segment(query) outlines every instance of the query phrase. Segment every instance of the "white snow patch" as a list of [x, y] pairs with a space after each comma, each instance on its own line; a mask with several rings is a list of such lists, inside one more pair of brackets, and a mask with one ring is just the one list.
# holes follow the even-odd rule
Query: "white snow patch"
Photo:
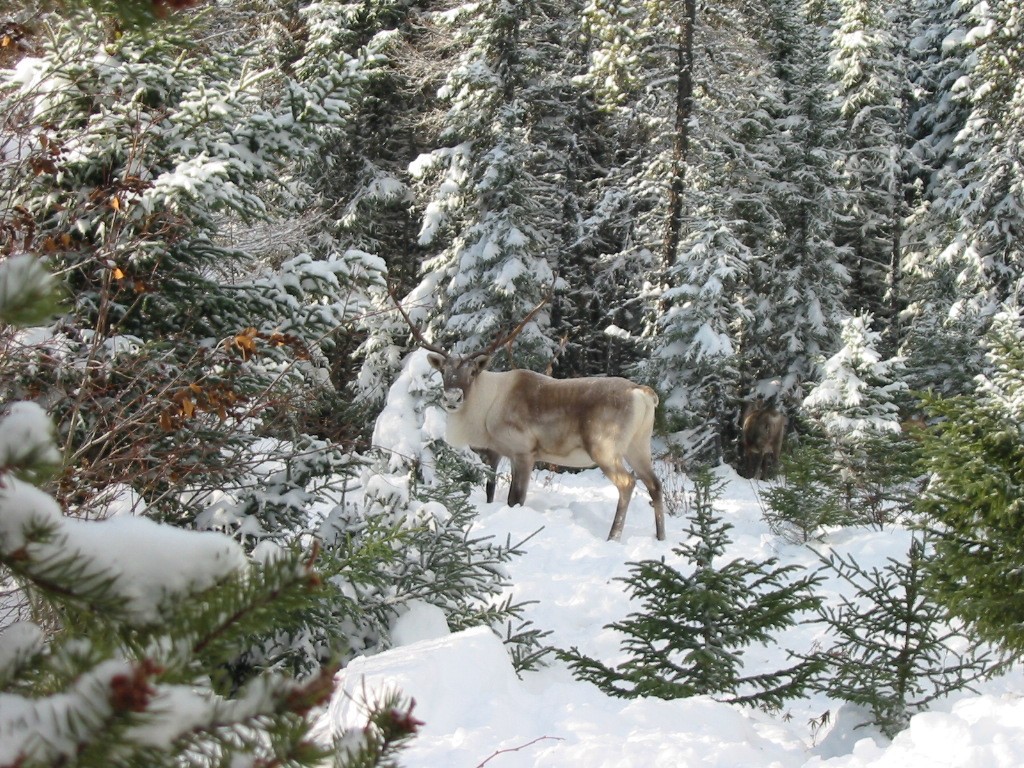
[[[476, 768], [486, 761], [489, 768], [560, 768], [582, 766], [605, 768], [674, 768], [697, 765], [724, 768], [935, 768], [939, 766], [1010, 768], [1024, 765], [1024, 677], [1019, 669], [979, 686], [979, 694], [963, 691], [935, 703], [930, 712], [914, 716], [908, 729], [891, 742], [865, 723], [866, 712], [815, 693], [789, 704], [782, 713], [769, 714], [700, 697], [673, 701], [611, 698], [589, 683], [577, 682], [560, 661], [518, 678], [498, 637], [485, 627], [448, 634], [438, 610], [416, 603], [392, 627], [401, 646], [369, 658], [357, 659], [338, 675], [339, 688], [315, 727], [320, 740], [347, 727], [363, 728], [367, 707], [394, 690], [415, 700], [413, 716], [426, 723], [399, 758], [404, 768]], [[692, 567], [672, 551], [685, 538], [686, 518], [668, 515], [666, 542], [655, 541], [649, 498], [638, 483], [621, 542], [605, 541], [615, 504], [615, 491], [598, 469], [574, 473], [534, 472], [525, 506], [510, 508], [501, 501], [487, 503], [480, 488], [470, 496], [479, 513], [470, 535], [525, 542], [524, 553], [506, 566], [512, 586], [507, 590], [517, 601], [530, 601], [525, 615], [537, 628], [552, 631], [546, 642], [561, 648], [574, 647], [611, 665], [622, 661], [621, 636], [605, 626], [636, 610], [621, 580], [637, 560], [661, 557], [681, 571]], [[816, 553], [773, 536], [762, 519], [760, 494], [765, 485], [744, 480], [724, 465], [715, 471], [727, 483], [717, 507], [733, 527], [727, 557], [768, 558], [810, 570], [819, 565]], [[882, 531], [854, 528], [838, 530], [817, 548], [854, 557], [864, 568], [885, 567], [888, 558], [905, 558], [911, 532], [898, 528]], [[821, 638], [821, 628], [805, 624], [786, 631], [770, 646], [747, 649], [747, 659], [767, 671], [787, 665], [787, 651], [807, 651]], [[827, 600], [836, 600], [848, 587], [836, 577], [820, 587]], [[499, 476], [498, 499], [507, 492], [508, 476]]]

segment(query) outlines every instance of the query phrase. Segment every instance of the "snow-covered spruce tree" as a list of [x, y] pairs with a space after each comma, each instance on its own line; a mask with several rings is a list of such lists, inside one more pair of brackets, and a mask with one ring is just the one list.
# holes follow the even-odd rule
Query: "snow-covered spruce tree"
[[958, 21], [952, 38], [963, 61], [964, 75], [955, 81], [952, 97], [969, 110], [964, 126], [956, 134], [950, 159], [941, 175], [941, 190], [936, 196], [945, 203], [941, 211], [949, 216], [948, 241], [941, 257], [957, 266], [960, 299], [990, 317], [999, 310], [1002, 302], [1020, 299], [1022, 250], [1024, 221], [1019, 213], [1024, 202], [1019, 147], [1024, 138], [1024, 123], [1021, 119], [1024, 101], [1019, 84], [1024, 68], [1024, 25], [1019, 6], [1011, 2], [972, 2], [961, 5], [968, 10]]
[[[382, 462], [369, 465], [367, 494], [362, 504], [336, 507], [325, 521], [319, 535], [326, 543], [327, 553], [340, 553], [338, 573], [325, 572], [344, 594], [353, 594], [358, 611], [350, 611], [341, 624], [351, 647], [345, 658], [390, 647], [392, 628], [396, 620], [415, 607], [425, 604], [437, 608], [449, 630], [457, 631], [476, 626], [489, 626], [504, 642], [517, 672], [536, 668], [551, 650], [542, 643], [545, 633], [523, 618], [524, 605], [503, 592], [510, 586], [505, 565], [522, 553], [522, 542], [500, 542], [471, 533], [476, 509], [467, 502], [465, 489], [460, 495], [443, 471], [444, 489], [417, 483], [410, 474], [386, 474], [380, 471]], [[361, 571], [351, 566], [350, 548], [372, 553], [375, 561], [368, 570], [377, 578], [360, 580]], [[380, 529], [393, 533], [382, 541]]]
[[[987, 37], [988, 21], [978, 21], [992, 10], [987, 6], [931, 0], [924, 3], [915, 30], [912, 79], [915, 97], [910, 125], [916, 186], [913, 209], [907, 223], [904, 278], [908, 296], [913, 297], [900, 322], [904, 326], [902, 354], [908, 359], [906, 379], [912, 389], [950, 396], [972, 393], [974, 377], [985, 370], [984, 350], [980, 340], [991, 320], [999, 295], [1008, 295], [1019, 258], [1010, 255], [1008, 265], [999, 267], [998, 242], [1014, 223], [993, 224], [1005, 209], [997, 201], [1002, 193], [983, 191], [990, 168], [988, 144], [1002, 133], [988, 115], [979, 124], [975, 94], [988, 92], [977, 72], [977, 49], [994, 41], [996, 50], [1006, 41], [1004, 34]], [[998, 98], [993, 105], [995, 113], [1002, 113], [1003, 103]], [[1005, 242], [1012, 250], [1012, 235]]]
[[[253, 636], [272, 634], [290, 623], [290, 616], [323, 601], [323, 582], [306, 554], [293, 550], [257, 566], [246, 559], [239, 545], [219, 533], [186, 531], [135, 516], [88, 522], [64, 517], [53, 498], [15, 477], [22, 467], [5, 460], [0, 490], [0, 575], [5, 583], [13, 578], [30, 602], [30, 619], [4, 626], [0, 668], [4, 705], [0, 719], [0, 763], [25, 766], [74, 765], [217, 765], [234, 758], [305, 765], [367, 765], [366, 754], [388, 759], [400, 743], [415, 731], [406, 704], [391, 700], [373, 717], [410, 723], [408, 730], [383, 735], [373, 727], [346, 740], [347, 752], [317, 745], [309, 738], [310, 710], [324, 702], [332, 690], [333, 667], [301, 679], [267, 671], [249, 676], [243, 688], [234, 687], [228, 668], [251, 645]], [[13, 409], [0, 424], [1, 439], [55, 451], [45, 437], [46, 418], [35, 404]], [[53, 632], [52, 621], [58, 617], [64, 629]]]
[[[610, 326], [636, 331], [641, 314], [635, 305], [636, 289], [643, 273], [625, 263], [618, 253], [631, 216], [602, 194], [606, 160], [621, 138], [574, 75], [582, 68], [575, 3], [537, 5], [496, 15], [485, 7], [450, 18], [428, 14], [418, 18], [437, 21], [415, 37], [416, 51], [394, 61], [402, 76], [418, 80], [417, 92], [438, 91], [434, 106], [452, 107], [418, 123], [439, 129], [416, 138], [420, 146], [434, 148], [412, 164], [417, 192], [415, 205], [424, 223], [420, 239], [403, 247], [406, 257], [429, 253], [418, 287], [410, 267], [390, 271], [418, 322], [434, 328], [437, 340], [447, 343], [473, 331], [471, 316], [464, 331], [453, 333], [447, 319], [457, 297], [447, 283], [452, 275], [463, 272], [480, 287], [477, 318], [487, 323], [485, 338], [519, 319], [548, 287], [547, 264], [556, 270], [564, 289], [551, 298], [548, 321], [526, 330], [529, 337], [540, 331], [549, 339], [541, 344], [536, 337], [514, 365], [552, 366], [554, 376], [621, 372], [634, 353], [624, 333], [604, 333]], [[365, 346], [366, 360], [360, 375], [360, 390], [383, 399], [389, 371], [397, 373], [396, 338], [402, 335], [402, 324], [373, 319]], [[517, 298], [502, 294], [504, 278], [493, 279], [498, 268], [523, 273], [514, 282], [525, 295]], [[510, 229], [507, 243], [501, 234], [506, 227], [516, 227], [530, 237], [523, 250], [512, 241], [521, 238]], [[536, 275], [534, 257], [544, 258]]]
[[[624, 359], [616, 360], [615, 353], [624, 348], [640, 359], [647, 355], [643, 341], [650, 320], [651, 304], [663, 280], [663, 254], [668, 191], [672, 176], [682, 185], [689, 142], [688, 115], [692, 112], [690, 66], [693, 25], [686, 20], [697, 5], [595, 0], [583, 5], [581, 35], [585, 65], [576, 78], [592, 97], [597, 111], [586, 120], [596, 136], [590, 168], [590, 213], [581, 223], [579, 249], [597, 249], [597, 261], [562, 267], [560, 273], [577, 294], [577, 286], [585, 286], [591, 295], [576, 298], [574, 309], [609, 338], [607, 373], [622, 374]], [[575, 335], [568, 338], [570, 354]]]
[[770, 7], [733, 4], [597, 2], [588, 5], [589, 28], [594, 29], [593, 77], [630, 120], [626, 133], [643, 138], [643, 146], [628, 153], [642, 158], [624, 189], [637, 204], [634, 249], [661, 257], [648, 294], [656, 305], [649, 326], [649, 363], [638, 374], [661, 393], [670, 425], [691, 452], [717, 458], [728, 444], [735, 404], [756, 384], [765, 395], [793, 389], [808, 376], [814, 356], [831, 343], [847, 277], [836, 244], [835, 115], [826, 96], [825, 53], [798, 4], [779, 2]]
[[745, 302], [750, 312], [738, 334], [737, 351], [741, 361], [741, 393], [745, 395], [751, 389], [764, 396], [776, 395], [788, 403], [813, 376], [815, 362], [836, 340], [849, 277], [838, 240], [838, 213], [842, 205], [843, 194], [837, 170], [841, 165], [838, 149], [841, 136], [839, 115], [827, 71], [827, 54], [817, 20], [810, 19], [804, 3], [778, 0], [770, 4], [758, 32], [769, 68], [758, 97], [746, 120], [759, 128], [747, 142], [761, 162], [751, 170], [752, 184], [740, 208], [746, 220], [759, 222], [759, 227], [744, 227], [744, 236], [755, 254], [749, 265]]
[[[432, 295], [439, 315], [431, 320], [438, 328], [437, 340], [458, 339], [455, 351], [479, 348], [526, 315], [553, 287], [562, 211], [558, 178], [547, 175], [551, 167], [543, 137], [553, 124], [546, 122], [551, 105], [549, 80], [560, 81], [560, 57], [551, 58], [549, 40], [560, 39], [564, 13], [545, 1], [513, 4], [491, 2], [462, 6], [458, 14], [439, 14], [433, 19], [450, 37], [451, 64], [440, 93], [447, 107], [438, 139], [441, 145], [416, 159], [412, 169], [419, 182], [423, 219], [418, 242], [434, 254], [423, 265], [424, 276], [414, 296]], [[553, 345], [537, 327], [549, 324], [546, 312], [518, 338], [516, 366], [544, 366], [550, 359]]]
[[887, 509], [886, 489], [892, 484], [891, 467], [886, 457], [901, 433], [898, 398], [906, 389], [906, 384], [897, 378], [902, 362], [897, 358], [883, 359], [878, 351], [881, 334], [872, 329], [870, 315], [861, 315], [846, 319], [843, 324], [841, 349], [821, 365], [821, 377], [801, 404], [803, 411], [814, 425], [820, 429], [832, 447], [832, 463], [846, 489], [846, 504], [863, 522], [881, 525], [890, 518], [891, 510]]
[[[627, 159], [615, 167], [603, 184], [602, 210], [622, 209], [629, 217], [619, 256], [630, 270], [643, 274], [641, 288], [647, 311], [645, 337], [659, 338], [662, 311], [653, 309], [649, 302], [659, 298], [674, 260], [683, 225], [684, 200], [694, 145], [690, 122], [696, 111], [694, 57], [698, 28], [696, 3], [590, 2], [585, 9], [584, 19], [590, 59], [584, 78], [611, 114], [625, 142], [617, 155]], [[690, 340], [686, 338], [665, 345], [665, 365], [640, 363], [637, 376], [660, 392], [669, 413], [674, 413], [672, 428], [678, 431], [696, 427], [699, 404], [691, 408], [685, 384], [671, 374], [685, 368], [674, 358], [685, 354]], [[684, 435], [685, 448], [706, 447], [706, 434]]]
[[657, 559], [632, 564], [630, 577], [623, 579], [640, 608], [623, 621], [608, 625], [624, 635], [621, 645], [630, 659], [612, 668], [573, 649], [559, 653], [579, 678], [593, 682], [610, 695], [626, 697], [655, 696], [668, 699], [707, 694], [719, 700], [778, 710], [786, 700], [802, 696], [823, 667], [823, 661], [809, 656], [788, 669], [761, 673], [744, 671], [743, 649], [753, 644], [772, 642], [773, 632], [795, 625], [802, 613], [815, 610], [821, 600], [813, 595], [816, 577], [795, 577], [795, 566], [777, 568], [774, 558], [758, 563], [743, 558], [721, 563], [731, 526], [718, 518], [713, 507], [722, 488], [705, 469], [695, 479], [689, 541], [673, 551], [695, 567], [689, 576]]
[[68, 9], [88, 9], [117, 18], [121, 24], [142, 27], [161, 22], [171, 13], [183, 11], [201, 4], [200, 0], [68, 0], [56, 3], [45, 0], [30, 0], [19, 4], [20, 8], [15, 7], [16, 24], [22, 24], [32, 19], [35, 14], [53, 9], [57, 4]]
[[986, 370], [986, 360], [980, 334], [992, 322], [990, 313], [960, 301], [956, 276], [948, 263], [918, 271], [916, 267], [911, 279], [916, 284], [929, 286], [917, 294], [920, 300], [913, 301], [904, 315], [903, 343], [898, 353], [905, 362], [902, 377], [911, 391], [928, 392], [945, 397], [969, 394], [974, 390], [974, 378]]
[[[430, 111], [432, 74], [423, 46], [424, 30], [418, 8], [400, 0], [379, 0], [356, 4], [304, 0], [296, 3], [268, 2], [264, 24], [254, 25], [254, 34], [263, 35], [270, 28], [273, 43], [268, 55], [274, 67], [304, 80], [329, 72], [340, 50], [357, 59], [364, 79], [344, 124], [322, 131], [320, 149], [301, 165], [303, 180], [310, 190], [307, 206], [298, 220], [306, 246], [318, 260], [337, 252], [364, 252], [378, 256], [402, 295], [414, 285], [426, 252], [415, 243], [416, 217], [408, 164], [429, 142], [424, 114]], [[349, 394], [324, 404], [335, 412], [358, 409], [357, 417], [340, 420], [349, 428], [353, 422], [372, 424], [369, 414], [379, 407], [401, 364], [393, 338], [402, 326], [385, 323], [381, 313], [390, 309], [385, 290], [372, 291], [378, 302], [358, 319], [355, 329], [344, 325], [329, 336], [334, 351], [330, 358], [332, 379], [337, 389]], [[329, 435], [337, 441], [351, 440], [352, 434]], [[351, 403], [352, 384], [357, 386], [360, 397]], [[357, 438], [369, 439], [369, 430], [364, 430]]]
[[560, 211], [557, 227], [557, 272], [567, 289], [553, 300], [549, 337], [556, 343], [553, 376], [621, 375], [630, 370], [643, 348], [637, 343], [645, 322], [645, 285], [650, 281], [653, 256], [635, 237], [636, 218], [649, 201], [650, 195], [638, 197], [625, 188], [625, 183], [645, 161], [645, 147], [637, 145], [635, 133], [625, 125], [622, 112], [600, 96], [595, 74], [589, 70], [595, 34], [600, 35], [588, 21], [593, 4], [587, 4], [582, 13], [575, 5], [565, 5], [562, 38], [557, 45], [550, 40], [544, 45], [556, 61], [564, 59], [555, 76], [546, 79], [545, 142], [552, 150], [542, 155], [546, 177], [554, 181], [560, 197], [549, 203]]
[[1024, 437], [1021, 432], [1024, 413], [1024, 340], [1016, 307], [998, 316], [987, 338], [991, 373], [979, 379], [975, 394], [931, 400], [929, 410], [938, 422], [922, 436], [925, 467], [932, 479], [919, 503], [936, 553], [928, 562], [928, 572], [938, 601], [979, 636], [1018, 657], [1024, 650], [1024, 588], [1022, 560], [1024, 529], [1020, 522], [1024, 503]]
[[911, 164], [908, 151], [909, 94], [906, 32], [911, 16], [907, 2], [885, 3], [874, 0], [840, 0], [841, 20], [833, 35], [832, 73], [836, 79], [844, 127], [843, 156], [843, 182], [846, 189], [845, 208], [842, 213], [842, 244], [850, 246], [851, 297], [848, 311], [871, 312], [883, 324], [885, 340], [893, 350], [899, 344], [898, 315], [904, 297], [901, 282], [906, 177]]
[[716, 221], [712, 206], [696, 208], [697, 231], [689, 233], [669, 273], [672, 285], [661, 293], [662, 308], [651, 330], [649, 359], [640, 365], [641, 377], [660, 393], [673, 440], [689, 459], [715, 460], [723, 454], [722, 438], [731, 405], [740, 398], [736, 389], [739, 373], [733, 329], [737, 322], [737, 315], [747, 310], [734, 300], [738, 284], [747, 270], [749, 251], [726, 224]]
[[905, 727], [913, 714], [925, 710], [930, 703], [987, 676], [996, 668], [990, 656], [957, 627], [947, 624], [947, 614], [926, 583], [926, 574], [936, 557], [921, 538], [913, 538], [905, 561], [890, 560], [884, 568], [863, 569], [855, 560], [834, 553], [827, 558], [822, 573], [831, 573], [857, 590], [853, 596], [844, 596], [839, 607], [820, 607], [821, 618], [835, 642], [822, 651], [831, 668], [822, 689], [832, 697], [856, 704], [871, 712], [871, 722], [890, 738]]
[[290, 20], [282, 19], [280, 55], [283, 67], [293, 66], [297, 77], [304, 79], [328, 74], [339, 50], [367, 62], [358, 100], [350, 105], [351, 114], [345, 124], [325, 132], [321, 157], [305, 166], [307, 181], [314, 190], [325, 217], [316, 233], [333, 249], [354, 249], [379, 255], [386, 262], [390, 276], [407, 286], [418, 266], [419, 253], [409, 239], [414, 227], [407, 163], [415, 156], [420, 139], [413, 126], [426, 108], [421, 90], [422, 83], [415, 83], [418, 62], [404, 61], [403, 55], [415, 55], [412, 46], [416, 44], [415, 9], [407, 3], [394, 0], [377, 0], [356, 5], [307, 0], [296, 4], [274, 4], [277, 13], [294, 13], [299, 32], [287, 30]]
[[[135, 516], [90, 522], [65, 517], [55, 500], [37, 486], [60, 462], [50, 419], [36, 402], [9, 403], [0, 416], [0, 586], [5, 596], [5, 613], [0, 622], [0, 764], [25, 766], [216, 765], [239, 759], [270, 764], [359, 766], [384, 765], [417, 728], [409, 706], [395, 698], [381, 704], [365, 730], [346, 736], [344, 750], [315, 745], [309, 736], [309, 713], [331, 693], [333, 670], [327, 667], [301, 681], [268, 671], [254, 677], [239, 691], [225, 673], [226, 665], [251, 643], [251, 635], [275, 631], [292, 615], [322, 599], [323, 583], [307, 554], [294, 549], [258, 565], [249, 562], [236, 542], [220, 534], [185, 531]], [[13, 327], [49, 320], [55, 309], [55, 282], [32, 255], [18, 254], [0, 259], [0, 332], [11, 336]]]
[[956, 158], [957, 135], [964, 129], [971, 108], [963, 90], [970, 64], [973, 47], [967, 40], [970, 23], [970, 5], [946, 0], [922, 0], [918, 5], [918, 16], [911, 23], [910, 69], [908, 73], [911, 87], [908, 133], [911, 140], [911, 161], [915, 187], [912, 199], [913, 207], [906, 229], [906, 277], [913, 283], [912, 292], [917, 297], [929, 288], [928, 274], [941, 268], [952, 269], [955, 265], [941, 256], [956, 233], [952, 212], [956, 205], [955, 198], [947, 198], [950, 189], [945, 186], [959, 176], [967, 158]]
[[[970, 53], [974, 44], [968, 41], [972, 5], [946, 0], [921, 0], [917, 5], [918, 16], [912, 20], [909, 30], [911, 44], [909, 52], [911, 95], [909, 133], [914, 142], [911, 150], [914, 171], [921, 184], [915, 195], [915, 203], [938, 206], [938, 210], [925, 210], [912, 224], [908, 232], [913, 238], [925, 242], [933, 258], [948, 244], [941, 239], [951, 233], [943, 224], [945, 202], [942, 187], [947, 175], [962, 169], [962, 165], [954, 155], [956, 137], [966, 124], [970, 109], [962, 89], [966, 82], [962, 80], [970, 69]], [[914, 225], [924, 226], [929, 221], [935, 228], [930, 232]]]

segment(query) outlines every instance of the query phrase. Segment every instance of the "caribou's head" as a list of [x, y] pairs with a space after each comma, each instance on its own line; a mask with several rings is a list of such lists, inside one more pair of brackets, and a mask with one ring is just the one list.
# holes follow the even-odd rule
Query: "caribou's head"
[[462, 356], [454, 355], [427, 340], [402, 307], [393, 289], [388, 289], [391, 297], [419, 345], [429, 352], [428, 359], [429, 364], [441, 373], [444, 390], [442, 405], [450, 414], [458, 411], [469, 396], [470, 390], [482, 371], [486, 369], [494, 352], [503, 346], [511, 343], [548, 301], [547, 296], [510, 332], [500, 337], [481, 350]]
[[443, 389], [442, 406], [449, 412], [457, 412], [468, 397], [471, 388], [481, 372], [485, 370], [492, 356], [487, 353], [481, 353], [466, 357], [462, 357], [432, 351], [428, 356], [428, 363], [442, 374]]

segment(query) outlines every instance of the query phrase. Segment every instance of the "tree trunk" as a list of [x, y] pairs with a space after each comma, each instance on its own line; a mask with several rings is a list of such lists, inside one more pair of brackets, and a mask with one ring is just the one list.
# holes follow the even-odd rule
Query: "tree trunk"
[[684, 180], [689, 141], [689, 126], [693, 108], [693, 45], [696, 16], [696, 0], [684, 0], [685, 18], [679, 28], [676, 46], [676, 76], [675, 131], [673, 141], [672, 164], [672, 175], [670, 180], [668, 204], [663, 245], [663, 262], [666, 269], [670, 268], [674, 262], [681, 236]]

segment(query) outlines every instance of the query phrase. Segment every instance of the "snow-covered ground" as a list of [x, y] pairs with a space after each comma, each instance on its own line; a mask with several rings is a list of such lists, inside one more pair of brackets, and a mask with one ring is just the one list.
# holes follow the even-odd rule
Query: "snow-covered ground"
[[[395, 688], [416, 700], [414, 715], [425, 723], [400, 761], [407, 768], [576, 768], [676, 768], [699, 765], [726, 768], [866, 767], [931, 768], [941, 767], [1018, 768], [1024, 764], [1024, 675], [1019, 669], [938, 702], [929, 712], [919, 714], [891, 743], [864, 723], [864, 713], [819, 695], [790, 704], [781, 713], [769, 714], [700, 697], [677, 700], [611, 698], [589, 683], [577, 682], [559, 660], [519, 679], [500, 640], [485, 628], [450, 634], [437, 610], [421, 604], [400, 619], [394, 630], [397, 647], [374, 657], [356, 659], [339, 676], [339, 689], [317, 727], [322, 734], [366, 723], [362, 703]], [[561, 648], [574, 647], [611, 665], [621, 660], [618, 634], [603, 627], [635, 610], [620, 580], [632, 562], [661, 557], [686, 569], [671, 550], [684, 538], [685, 517], [669, 516], [665, 543], [653, 539], [653, 517], [647, 495], [638, 488], [621, 543], [605, 541], [616, 497], [613, 488], [597, 469], [576, 474], [535, 473], [526, 508], [486, 502], [478, 491], [478, 533], [518, 541], [543, 528], [524, 546], [525, 554], [510, 563], [511, 592], [518, 601], [535, 601], [526, 612], [537, 628], [552, 631], [546, 642]], [[734, 527], [728, 557], [767, 558], [817, 568], [815, 553], [771, 534], [763, 520], [755, 485], [722, 466], [717, 473], [727, 482], [717, 508]], [[907, 531], [854, 528], [838, 531], [817, 547], [854, 556], [863, 567], [884, 566], [888, 557], [904, 560], [910, 540]], [[802, 625], [779, 635], [777, 645], [747, 649], [747, 665], [768, 671], [786, 667], [786, 651], [809, 650], [824, 630], [817, 625]], [[835, 599], [841, 584], [837, 580], [822, 585], [826, 599]], [[682, 480], [672, 475], [666, 484], [679, 495]]]

